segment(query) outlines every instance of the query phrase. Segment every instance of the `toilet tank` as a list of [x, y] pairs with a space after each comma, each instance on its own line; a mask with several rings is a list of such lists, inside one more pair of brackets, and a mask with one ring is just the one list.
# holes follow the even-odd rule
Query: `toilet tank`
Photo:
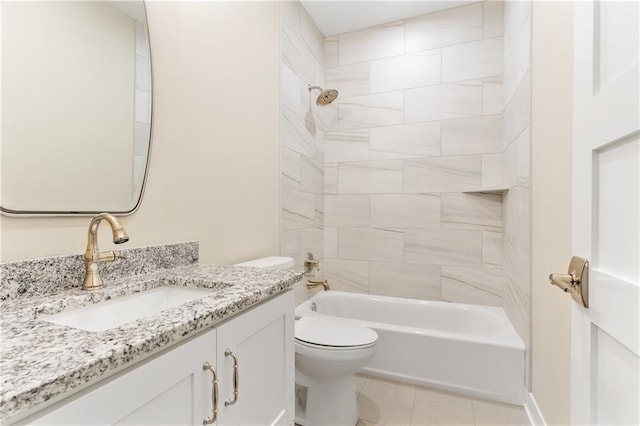
[[266, 257], [252, 260], [236, 264], [235, 266], [240, 266], [261, 268], [284, 269], [288, 269], [294, 267], [294, 262], [293, 258], [288, 257], [270, 256], [271, 257]]

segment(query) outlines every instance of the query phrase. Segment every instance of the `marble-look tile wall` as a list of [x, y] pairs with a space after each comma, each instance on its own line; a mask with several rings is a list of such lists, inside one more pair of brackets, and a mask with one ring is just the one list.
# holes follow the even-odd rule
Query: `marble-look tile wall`
[[[297, 270], [302, 268], [306, 253], [311, 252], [322, 261], [324, 249], [324, 181], [323, 176], [324, 144], [321, 120], [323, 116], [316, 111], [308, 90], [308, 85], [323, 85], [323, 37], [299, 1], [282, 1], [282, 77], [282, 130], [282, 192], [281, 255], [294, 257]], [[297, 301], [304, 300], [308, 295], [302, 284], [296, 287]], [[313, 100], [320, 93], [315, 90]]]
[[503, 97], [504, 101], [502, 150], [503, 184], [510, 189], [505, 193], [503, 205], [504, 228], [503, 241], [503, 262], [504, 276], [503, 305], [510, 319], [528, 348], [530, 344], [530, 285], [530, 241], [531, 223], [530, 212], [531, 208], [529, 179], [530, 155], [530, 127], [531, 84], [530, 73], [531, 43], [531, 1], [509, 1], [504, 2], [504, 32]]
[[502, 182], [503, 123], [502, 86], [503, 60], [502, 3], [489, 0], [353, 32], [325, 38], [324, 61], [326, 86], [339, 90], [340, 96], [326, 114], [338, 119], [325, 121], [324, 202], [324, 273], [335, 289], [396, 296], [495, 305], [503, 304], [502, 271], [503, 210], [502, 195], [489, 193], [466, 193], [462, 191], [499, 186]]

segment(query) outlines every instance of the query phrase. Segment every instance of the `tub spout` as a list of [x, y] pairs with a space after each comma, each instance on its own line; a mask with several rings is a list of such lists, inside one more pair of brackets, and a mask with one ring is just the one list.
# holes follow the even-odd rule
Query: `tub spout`
[[322, 286], [325, 292], [326, 291], [331, 289], [327, 280], [319, 281], [308, 280], [306, 285], [308, 289], [310, 289], [318, 286]]

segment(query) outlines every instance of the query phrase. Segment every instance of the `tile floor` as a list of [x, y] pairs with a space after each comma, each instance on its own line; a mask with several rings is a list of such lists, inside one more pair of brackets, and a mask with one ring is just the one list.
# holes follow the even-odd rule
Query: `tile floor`
[[359, 421], [357, 426], [389, 426], [394, 425], [401, 426], [418, 425], [422, 426], [443, 425], [531, 425], [523, 407], [499, 403], [402, 383], [386, 380], [364, 375], [356, 375], [356, 387], [358, 394]]

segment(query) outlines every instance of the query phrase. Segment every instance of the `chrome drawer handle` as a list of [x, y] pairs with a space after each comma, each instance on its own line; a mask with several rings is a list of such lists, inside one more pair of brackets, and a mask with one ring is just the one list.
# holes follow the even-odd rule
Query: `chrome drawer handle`
[[212, 412], [211, 416], [206, 417], [203, 421], [203, 425], [213, 424], [216, 420], [218, 411], [218, 384], [217, 375], [215, 370], [208, 361], [203, 364], [203, 370], [207, 370], [211, 371], [213, 377], [212, 380]]
[[229, 349], [225, 349], [225, 356], [232, 356], [234, 364], [233, 365], [233, 400], [229, 399], [225, 400], [225, 406], [233, 405], [238, 401], [239, 393], [239, 372], [238, 361], [236, 355]]

